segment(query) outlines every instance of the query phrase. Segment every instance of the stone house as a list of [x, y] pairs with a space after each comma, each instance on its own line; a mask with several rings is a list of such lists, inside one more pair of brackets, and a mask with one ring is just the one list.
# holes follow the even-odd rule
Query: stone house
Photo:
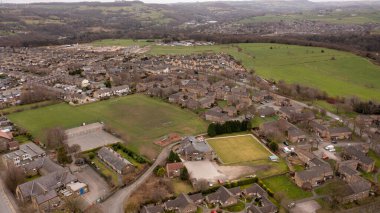
[[206, 201], [211, 204], [217, 204], [221, 206], [222, 207], [226, 207], [234, 205], [238, 203], [238, 199], [226, 188], [223, 186], [221, 186], [217, 191], [206, 196]]
[[167, 175], [169, 178], [173, 178], [178, 177], [180, 176], [180, 172], [183, 167], [184, 169], [184, 164], [182, 162], [179, 162], [175, 163], [167, 163], [166, 165], [166, 169]]
[[13, 140], [13, 136], [11, 132], [6, 132], [0, 131], [0, 151], [5, 151], [10, 149], [9, 143], [10, 144]]
[[312, 121], [309, 121], [309, 127], [311, 132], [315, 132], [318, 136], [325, 139], [329, 139], [330, 137], [329, 131], [327, 127], [314, 120], [310, 120]]
[[248, 197], [264, 197], [268, 196], [267, 192], [261, 187], [256, 183], [254, 183], [254, 184], [247, 188], [243, 190], [243, 194]]
[[166, 210], [169, 211], [184, 212], [188, 213], [192, 213], [197, 211], [197, 205], [191, 200], [189, 196], [183, 193], [181, 193], [178, 197], [173, 200], [166, 201], [164, 205]]
[[205, 118], [208, 122], [209, 121], [217, 123], [224, 123], [224, 122], [229, 120], [229, 118], [227, 114], [211, 109], [205, 112]]
[[41, 148], [37, 145], [32, 142], [28, 142], [30, 143], [21, 144], [18, 150], [3, 155], [3, 161], [7, 166], [10, 162], [16, 166], [22, 166], [29, 163], [38, 158], [42, 158], [42, 157], [46, 156], [46, 152]]
[[329, 129], [329, 135], [331, 140], [338, 140], [351, 139], [352, 135], [352, 131], [347, 127], [336, 127], [338, 128], [333, 128]]
[[226, 112], [229, 117], [233, 117], [237, 115], [237, 109], [235, 107], [231, 106], [226, 106], [223, 108], [223, 112]]
[[199, 139], [192, 136], [189, 136], [182, 140], [179, 145], [175, 148], [175, 152], [183, 159], [188, 161], [201, 160], [206, 160], [204, 159], [212, 160], [216, 157], [215, 153], [209, 144], [203, 139]]
[[344, 148], [343, 153], [344, 158], [347, 159], [357, 160], [358, 162], [358, 168], [366, 172], [371, 172], [374, 170], [375, 166], [375, 161], [367, 156], [366, 155], [366, 154], [361, 151], [355, 146], [349, 146]]
[[272, 203], [267, 197], [263, 197], [259, 200], [259, 204], [257, 205], [254, 204], [254, 203], [249, 206], [246, 211], [248, 213], [274, 213], [278, 212], [278, 210], [277, 206]]
[[98, 157], [109, 166], [119, 174], [125, 175], [126, 174], [129, 172], [133, 171], [135, 168], [132, 163], [131, 163], [126, 159], [121, 156], [116, 152], [110, 148], [108, 147], [102, 147], [97, 153]]
[[142, 213], [164, 213], [165, 211], [163, 207], [164, 206], [158, 205], [154, 205], [150, 206], [143, 206], [141, 210], [139, 211]]
[[369, 197], [370, 192], [371, 188], [371, 183], [363, 178], [359, 176], [358, 177], [355, 182], [352, 182], [348, 183], [348, 186], [338, 192], [338, 201], [341, 203], [347, 203], [355, 201], [364, 199], [368, 197]]

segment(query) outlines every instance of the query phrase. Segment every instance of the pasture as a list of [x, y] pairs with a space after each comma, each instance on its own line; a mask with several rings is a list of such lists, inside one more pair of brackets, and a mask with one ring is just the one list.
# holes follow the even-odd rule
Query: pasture
[[[371, 100], [380, 101], [380, 85], [377, 80], [380, 79], [380, 66], [375, 65], [368, 59], [346, 52], [317, 47], [262, 43], [250, 43], [204, 46], [182, 47], [184, 46], [158, 46], [151, 42], [149, 54], [156, 55], [172, 54], [215, 53], [223, 52], [231, 55], [237, 60], [241, 61], [244, 66], [249, 70], [254, 70], [260, 76], [267, 79], [279, 80], [283, 80], [289, 83], [296, 83], [313, 87], [326, 92], [331, 96], [356, 96], [364, 100]], [[143, 41], [122, 40], [101, 40], [102, 45], [114, 45], [118, 43], [122, 44], [121, 46], [126, 46], [142, 42], [142, 46], [145, 45]], [[125, 41], [125, 45], [121, 42]]]
[[215, 138], [210, 138], [206, 140], [214, 150], [219, 158], [226, 164], [242, 163], [243, 162], [253, 161], [267, 159], [271, 154], [258, 140], [251, 135], [240, 135], [236, 136], [231, 136]]
[[63, 103], [21, 112], [8, 115], [8, 118], [17, 125], [29, 130], [35, 138], [43, 142], [46, 138], [46, 131], [50, 128], [58, 126], [66, 129], [79, 126], [83, 123], [103, 122], [115, 132], [123, 138], [131, 149], [146, 154], [146, 152], [157, 154], [159, 148], [152, 143], [157, 139], [170, 133], [176, 133], [184, 135], [189, 135], [198, 134], [204, 132], [207, 127], [207, 123], [193, 113], [162, 101], [142, 95], [131, 95], [126, 97], [115, 98], [104, 101], [78, 106], [73, 106]]

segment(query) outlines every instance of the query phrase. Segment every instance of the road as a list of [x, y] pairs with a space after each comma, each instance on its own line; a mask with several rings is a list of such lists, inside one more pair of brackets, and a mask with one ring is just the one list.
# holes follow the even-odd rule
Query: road
[[130, 185], [120, 190], [114, 194], [104, 202], [101, 204], [103, 212], [112, 213], [124, 213], [124, 201], [129, 198], [132, 193], [142, 184], [148, 179], [153, 172], [154, 168], [164, 162], [169, 154], [171, 149], [175, 144], [172, 144], [172, 145], [165, 147], [158, 156], [157, 158], [151, 167], [141, 176]]
[[9, 191], [5, 186], [3, 181], [1, 177], [0, 179], [0, 212], [3, 213], [15, 213], [17, 212], [14, 206], [11, 202], [11, 201], [9, 200], [13, 198]]

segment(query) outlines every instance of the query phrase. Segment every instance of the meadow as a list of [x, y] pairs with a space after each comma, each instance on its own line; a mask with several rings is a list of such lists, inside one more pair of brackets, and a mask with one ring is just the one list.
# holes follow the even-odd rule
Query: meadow
[[[260, 76], [267, 79], [279, 80], [283, 80], [289, 83], [296, 83], [309, 86], [314, 87], [326, 92], [331, 96], [346, 96], [344, 97], [356, 96], [364, 100], [371, 100], [380, 101], [380, 85], [377, 80], [380, 79], [380, 66], [375, 65], [368, 59], [346, 52], [323, 48], [291, 45], [260, 43], [249, 43], [207, 46], [184, 47], [180, 46], [159, 46], [151, 43], [149, 54], [155, 55], [174, 54], [186, 54], [216, 52], [223, 52], [231, 55], [237, 60], [241, 61], [244, 66], [249, 70], [253, 70]], [[96, 43], [104, 46], [114, 44], [121, 41], [115, 40], [106, 40]], [[125, 40], [126, 44], [130, 45], [132, 40]]]
[[10, 114], [8, 118], [17, 125], [29, 130], [35, 138], [43, 142], [46, 138], [46, 131], [50, 128], [58, 126], [64, 128], [70, 128], [79, 126], [83, 123], [102, 122], [121, 136], [132, 150], [144, 153], [149, 151], [157, 154], [160, 148], [152, 143], [159, 138], [173, 132], [185, 135], [190, 135], [202, 133], [207, 129], [207, 123], [200, 118], [195, 114], [191, 112], [157, 99], [152, 98], [142, 95], [132, 95], [79, 106], [73, 106], [63, 103], [17, 113]]
[[229, 164], [245, 162], [259, 160], [267, 159], [271, 154], [258, 140], [250, 135], [240, 135], [236, 136], [231, 136], [215, 138], [210, 138], [206, 140], [214, 150], [219, 158], [226, 164]]

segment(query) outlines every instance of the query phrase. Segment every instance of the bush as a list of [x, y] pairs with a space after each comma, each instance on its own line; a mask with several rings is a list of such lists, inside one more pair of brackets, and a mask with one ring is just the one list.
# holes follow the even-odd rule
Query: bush
[[89, 157], [91, 160], [95, 158], [95, 153], [91, 152], [89, 155]]

